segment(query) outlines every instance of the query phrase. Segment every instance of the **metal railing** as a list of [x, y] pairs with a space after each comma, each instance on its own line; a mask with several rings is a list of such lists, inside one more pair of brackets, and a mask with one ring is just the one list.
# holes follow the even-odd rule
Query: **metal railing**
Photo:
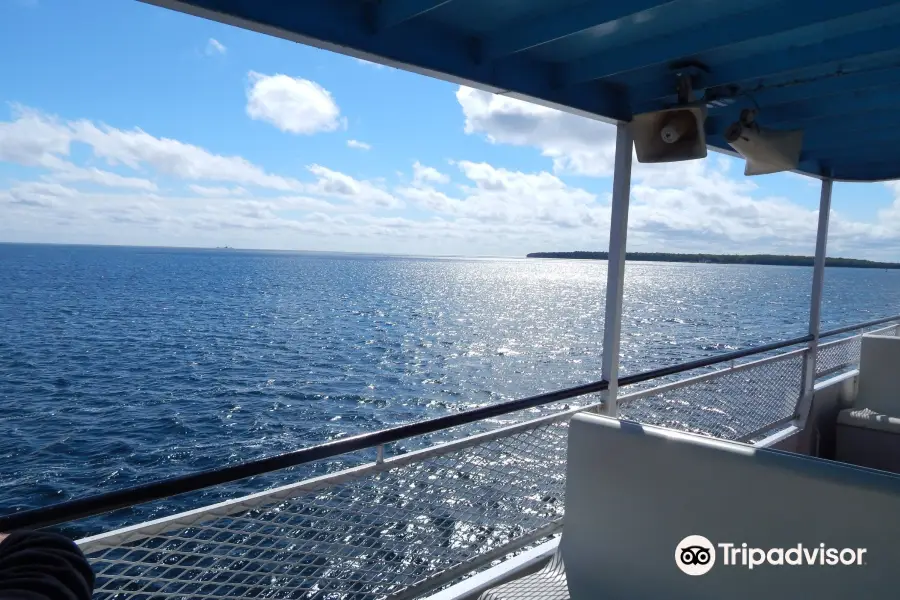
[[[808, 347], [744, 363], [733, 363], [727, 368], [666, 384], [619, 398], [619, 416], [626, 419], [743, 442], [752, 441], [775, 428], [794, 419], [802, 386], [803, 364], [809, 352]], [[859, 362], [862, 333], [900, 335], [900, 325], [878, 327], [886, 322], [879, 320], [871, 323], [825, 332], [819, 338], [859, 331], [857, 335], [818, 345], [816, 356], [816, 380], [855, 368]]]
[[228, 502], [80, 541], [98, 576], [95, 598], [130, 597], [193, 597], [243, 598], [266, 594], [281, 598], [342, 598], [369, 599], [399, 594], [409, 598], [436, 588], [559, 530], [562, 526], [567, 422], [574, 410], [459, 440]]
[[[492, 418], [588, 395], [607, 390], [609, 383], [602, 380], [574, 387], [474, 409], [433, 419], [346, 438], [275, 456], [160, 481], [0, 517], [0, 530], [44, 527], [109, 512], [121, 508], [221, 485], [291, 467], [312, 463], [362, 450], [381, 447], [387, 444], [479, 422]], [[619, 378], [619, 388], [684, 373], [808, 342], [812, 339], [809, 335], [643, 372]]]
[[801, 380], [803, 361], [808, 350], [805, 348], [751, 362], [732, 365], [727, 368], [658, 387], [621, 398], [619, 416], [629, 420], [703, 434], [730, 440], [746, 441], [756, 435], [793, 418], [801, 391]]
[[871, 330], [861, 332], [857, 335], [834, 341], [820, 344], [818, 348], [816, 370], [816, 377], [822, 377], [840, 372], [859, 363], [862, 333], [875, 333], [883, 335], [889, 335], [900, 336], [900, 325], [891, 325], [877, 329], [863, 328]]
[[[250, 597], [374, 599], [387, 596], [414, 597], [441, 586], [560, 530], [564, 511], [566, 424], [573, 413], [601, 406], [596, 402], [503, 428], [385, 459], [384, 444], [605, 390], [603, 381], [324, 444], [287, 454], [6, 516], [0, 519], [0, 530], [52, 525], [223, 484], [278, 469], [324, 460], [363, 449], [377, 449], [376, 459], [353, 468], [79, 540], [97, 574], [96, 598], [246, 598]], [[794, 418], [807, 347], [747, 362], [739, 361], [809, 342], [807, 336], [620, 378], [620, 387], [678, 375], [727, 363], [725, 368], [620, 397], [621, 417], [745, 442]], [[816, 373], [822, 377], [854, 366], [859, 356], [859, 335], [819, 345]], [[823, 333], [822, 338], [863, 331], [896, 320], [899, 316]], [[897, 336], [899, 326], [893, 324], [878, 331]]]

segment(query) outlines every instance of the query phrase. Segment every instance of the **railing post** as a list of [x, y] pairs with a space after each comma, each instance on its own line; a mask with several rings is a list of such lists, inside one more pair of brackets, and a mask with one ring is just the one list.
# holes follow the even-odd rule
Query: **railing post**
[[798, 424], [801, 428], [805, 426], [811, 407], [815, 377], [820, 328], [821, 305], [824, 282], [824, 272], [833, 183], [833, 179], [827, 178], [822, 180], [821, 188], [816, 245], [816, 250], [812, 283], [808, 333], [812, 336], [803, 362], [801, 392], [797, 407]]
[[620, 122], [617, 127], [609, 243], [607, 280], [605, 300], [604, 335], [602, 351], [602, 379], [608, 382], [609, 386], [604, 399], [604, 414], [615, 417], [618, 413], [617, 400], [618, 375], [626, 250], [626, 243], [632, 166], [633, 139], [629, 125]]

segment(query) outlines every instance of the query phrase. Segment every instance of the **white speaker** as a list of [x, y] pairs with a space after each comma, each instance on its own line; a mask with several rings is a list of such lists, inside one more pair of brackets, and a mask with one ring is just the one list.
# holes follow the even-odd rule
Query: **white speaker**
[[724, 136], [729, 145], [746, 159], [745, 172], [747, 176], [775, 173], [797, 169], [803, 142], [803, 130], [781, 131], [764, 129], [751, 122], [736, 121], [725, 131]]
[[630, 124], [638, 162], [645, 163], [673, 162], [703, 158], [707, 156], [707, 150], [704, 125], [706, 118], [706, 106], [690, 106], [673, 108], [634, 116]]

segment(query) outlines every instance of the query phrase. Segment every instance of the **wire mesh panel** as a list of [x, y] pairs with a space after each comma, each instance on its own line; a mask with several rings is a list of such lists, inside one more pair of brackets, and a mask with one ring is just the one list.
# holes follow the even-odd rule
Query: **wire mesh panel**
[[277, 502], [200, 522], [170, 523], [166, 532], [157, 533], [158, 527], [83, 544], [98, 576], [95, 598], [318, 598], [374, 599], [418, 585], [425, 588], [430, 579], [453, 568], [518, 547], [537, 534], [547, 535], [560, 527], [564, 501], [566, 423], [546, 423], [532, 429], [410, 463], [393, 466], [390, 461], [361, 476]]
[[858, 366], [860, 358], [861, 339], [858, 335], [847, 339], [820, 345], [818, 349], [816, 360], [816, 376], [821, 377]]
[[632, 399], [622, 397], [619, 413], [621, 418], [727, 439], [738, 439], [771, 425], [794, 414], [800, 392], [803, 354], [796, 352], [789, 355], [725, 370], [701, 379], [685, 381], [659, 393]]
[[890, 325], [885, 327], [879, 326], [868, 331], [859, 330], [859, 335], [831, 342], [820, 344], [817, 351], [816, 368], [816, 377], [821, 377], [849, 370], [858, 367], [860, 361], [861, 345], [861, 335], [865, 333], [889, 336], [895, 336], [900, 335], [900, 325]]

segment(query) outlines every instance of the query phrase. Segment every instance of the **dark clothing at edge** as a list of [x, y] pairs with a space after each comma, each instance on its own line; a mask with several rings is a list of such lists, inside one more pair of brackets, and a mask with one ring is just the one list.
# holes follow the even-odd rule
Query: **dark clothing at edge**
[[51, 533], [22, 531], [11, 533], [0, 542], [0, 600], [91, 600], [95, 577], [87, 560], [75, 543], [63, 536]]

